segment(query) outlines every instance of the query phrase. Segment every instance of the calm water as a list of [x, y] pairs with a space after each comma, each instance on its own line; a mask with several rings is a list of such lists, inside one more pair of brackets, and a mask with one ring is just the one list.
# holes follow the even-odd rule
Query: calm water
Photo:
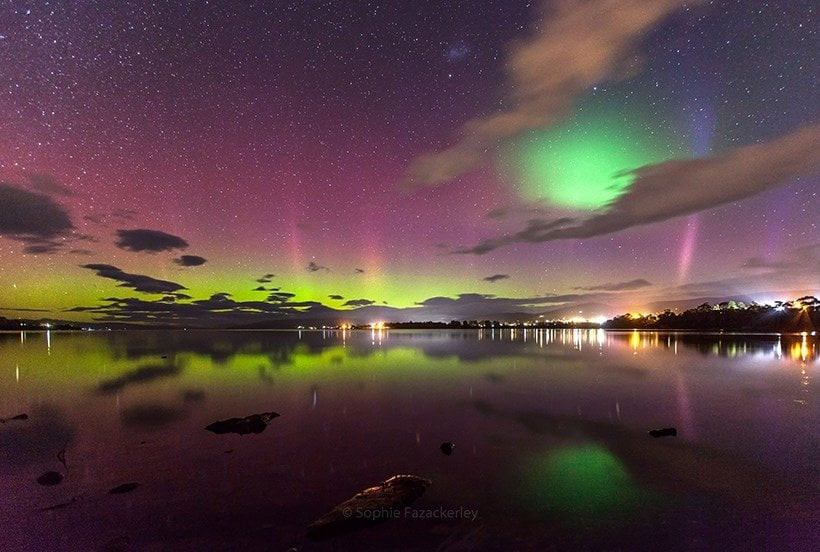
[[[0, 423], [0, 550], [362, 550], [728, 549], [816, 549], [818, 502], [818, 343], [813, 336], [709, 336], [591, 331], [505, 331], [0, 333], [0, 418], [27, 412], [29, 420]], [[303, 536], [306, 525], [361, 489], [403, 472], [433, 480], [427, 493], [394, 520], [316, 544]], [[282, 415], [258, 435], [216, 435], [202, 429], [215, 420], [274, 410]], [[61, 485], [39, 486], [37, 476], [52, 470], [66, 474]], [[679, 436], [653, 439], [647, 430], [675, 426]], [[119, 496], [107, 490], [127, 482], [140, 482], [138, 489]], [[444, 440], [456, 443], [451, 457], [438, 450]], [[67, 470], [56, 456], [64, 448]]]

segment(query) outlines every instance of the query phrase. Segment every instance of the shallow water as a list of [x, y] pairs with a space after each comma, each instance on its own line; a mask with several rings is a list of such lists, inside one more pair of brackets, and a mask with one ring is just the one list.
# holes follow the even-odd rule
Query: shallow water
[[[29, 419], [0, 423], [0, 548], [4, 550], [349, 550], [742, 549], [816, 549], [813, 531], [818, 521], [818, 344], [814, 336], [744, 336], [584, 331], [413, 331], [0, 333], [0, 419], [27, 412]], [[358, 491], [403, 472], [431, 479], [429, 490], [408, 508], [390, 513], [386, 522], [317, 543], [304, 537], [306, 525]], [[203, 429], [216, 420], [268, 411], [281, 413], [262, 434], [218, 436]], [[48, 470], [66, 475], [58, 486], [40, 486], [35, 479]], [[647, 430], [675, 426], [678, 437], [651, 438]], [[125, 494], [108, 494], [109, 489], [133, 481], [140, 486]], [[456, 444], [450, 457], [438, 450], [445, 440]], [[56, 456], [65, 450], [65, 467]]]

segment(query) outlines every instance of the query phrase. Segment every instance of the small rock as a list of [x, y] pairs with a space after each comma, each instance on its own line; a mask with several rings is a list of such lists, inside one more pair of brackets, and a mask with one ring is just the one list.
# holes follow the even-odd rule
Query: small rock
[[64, 476], [60, 472], [50, 471], [43, 474], [37, 478], [37, 483], [44, 486], [53, 486], [58, 485], [62, 481]]
[[268, 413], [255, 414], [242, 418], [234, 418], [218, 421], [206, 426], [206, 430], [219, 434], [234, 433], [241, 435], [252, 433], [260, 433], [264, 431], [271, 420], [279, 416], [279, 414], [274, 412], [266, 412]]
[[440, 449], [443, 454], [448, 455], [448, 456], [452, 454], [455, 446], [454, 443], [450, 442], [445, 442], [440, 445]]
[[134, 490], [139, 487], [139, 483], [131, 482], [130, 483], [126, 483], [113, 488], [109, 490], [109, 494], [124, 494]]
[[677, 436], [677, 430], [673, 426], [669, 428], [665, 428], [653, 430], [649, 431], [649, 435], [655, 438], [667, 436]]

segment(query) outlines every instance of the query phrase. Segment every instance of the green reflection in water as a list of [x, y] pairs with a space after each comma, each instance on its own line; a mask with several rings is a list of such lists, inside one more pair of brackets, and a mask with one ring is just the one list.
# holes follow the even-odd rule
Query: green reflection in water
[[525, 467], [525, 496], [530, 507], [537, 512], [612, 518], [629, 514], [645, 495], [634, 483], [622, 462], [607, 450], [597, 445], [590, 445], [561, 448], [531, 460]]

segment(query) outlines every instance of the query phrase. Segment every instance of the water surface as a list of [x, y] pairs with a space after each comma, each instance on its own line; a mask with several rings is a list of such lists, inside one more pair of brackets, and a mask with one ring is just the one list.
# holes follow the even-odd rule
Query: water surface
[[[5, 550], [217, 550], [242, 548], [248, 550], [406, 550], [685, 549], [724, 548], [811, 549], [818, 518], [817, 342], [814, 336], [743, 336], [591, 331], [437, 330], [409, 331], [0, 333], [0, 419], [27, 412], [29, 419], [0, 423], [0, 547]], [[432, 485], [412, 507], [382, 524], [318, 543], [304, 537], [307, 524], [362, 489], [402, 472], [430, 478]], [[218, 436], [202, 429], [216, 420], [268, 411], [281, 413], [262, 434]], [[63, 483], [52, 487], [38, 486], [37, 477], [48, 470], [65, 474]], [[675, 426], [678, 436], [652, 439], [647, 430]], [[130, 481], [141, 485], [127, 494], [111, 495], [107, 490]], [[456, 444], [452, 456], [444, 455], [438, 447], [447, 440]], [[65, 450], [65, 467], [56, 456]]]

